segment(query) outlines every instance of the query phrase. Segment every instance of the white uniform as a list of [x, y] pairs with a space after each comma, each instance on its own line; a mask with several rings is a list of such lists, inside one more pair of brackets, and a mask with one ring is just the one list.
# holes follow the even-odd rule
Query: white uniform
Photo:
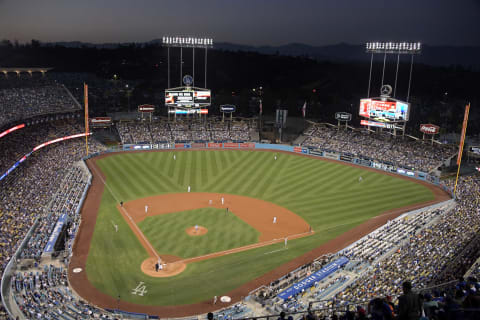
[[284, 241], [285, 243], [285, 248], [287, 245], [287, 236]]
[[274, 159], [277, 160], [277, 156], [275, 154]]
[[221, 200], [222, 206], [224, 203], [224, 198], [222, 196]]
[[145, 205], [145, 213], [148, 213], [148, 205]]
[[191, 188], [192, 187], [188, 186], [188, 192], [190, 192]]
[[195, 232], [197, 232], [199, 227], [197, 226], [199, 225], [195, 225]]
[[173, 155], [173, 159], [176, 160], [176, 155]]
[[361, 182], [363, 179], [361, 175], [359, 178], [359, 182]]
[[209, 200], [209, 205], [212, 205], [212, 200]]
[[273, 223], [276, 223], [277, 219], [276, 215], [273, 219]]
[[116, 231], [117, 233], [118, 231], [118, 225], [115, 224], [114, 226]]

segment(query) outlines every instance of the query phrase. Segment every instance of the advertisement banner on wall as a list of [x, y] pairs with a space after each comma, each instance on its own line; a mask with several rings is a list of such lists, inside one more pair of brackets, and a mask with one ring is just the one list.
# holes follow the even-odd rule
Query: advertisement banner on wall
[[239, 147], [239, 143], [223, 143], [223, 147], [226, 148], [237, 148]]
[[240, 148], [255, 148], [255, 143], [240, 143]]
[[325, 152], [324, 151], [323, 156], [327, 158], [334, 159], [338, 160], [339, 158], [339, 154], [337, 153], [329, 152]]
[[208, 143], [208, 148], [222, 148], [222, 143]]

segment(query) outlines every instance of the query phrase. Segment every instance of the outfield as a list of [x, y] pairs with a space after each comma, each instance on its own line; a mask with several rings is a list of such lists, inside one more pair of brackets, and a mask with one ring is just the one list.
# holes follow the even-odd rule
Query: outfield
[[[429, 188], [414, 181], [335, 162], [278, 152], [278, 159], [274, 161], [274, 153], [262, 151], [197, 150], [180, 152], [175, 151], [113, 154], [96, 161], [106, 179], [107, 187], [103, 192], [86, 264], [88, 279], [93, 286], [105, 294], [129, 303], [149, 306], [173, 306], [199, 303], [234, 291], [243, 285], [343, 234], [373, 217], [390, 210], [435, 200], [435, 195]], [[304, 219], [316, 232], [311, 236], [289, 241], [287, 251], [281, 243], [188, 264], [186, 270], [177, 276], [166, 278], [152, 278], [142, 273], [139, 266], [148, 255], [116, 207], [120, 200], [126, 202], [162, 194], [186, 192], [189, 185], [193, 192], [204, 192], [241, 195], [271, 202], [287, 209]], [[215, 218], [215, 209], [207, 210], [200, 209], [199, 221], [209, 226], [208, 241], [194, 239], [183, 234], [184, 229], [194, 223], [193, 212], [170, 213], [166, 215], [148, 218], [138, 224], [155, 249], [163, 253], [186, 258], [240, 246], [258, 241], [258, 235], [252, 227], [233, 218], [227, 222], [229, 233], [219, 229], [222, 222]], [[142, 281], [147, 292], [142, 296], [131, 292]], [[120, 231], [113, 230], [115, 223]], [[359, 182], [360, 175], [364, 180]]]

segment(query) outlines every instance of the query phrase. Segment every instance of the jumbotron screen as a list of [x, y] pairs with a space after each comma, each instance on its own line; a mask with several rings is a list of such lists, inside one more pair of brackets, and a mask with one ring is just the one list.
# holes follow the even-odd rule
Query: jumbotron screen
[[390, 122], [409, 121], [409, 109], [410, 105], [408, 103], [399, 101], [386, 101], [371, 99], [360, 99], [360, 106], [359, 115], [363, 117], [377, 121], [384, 122]]
[[184, 91], [175, 91], [165, 91], [165, 105], [172, 107], [196, 107], [209, 106], [211, 103], [211, 94], [210, 90], [206, 90], [198, 91], [200, 90]]

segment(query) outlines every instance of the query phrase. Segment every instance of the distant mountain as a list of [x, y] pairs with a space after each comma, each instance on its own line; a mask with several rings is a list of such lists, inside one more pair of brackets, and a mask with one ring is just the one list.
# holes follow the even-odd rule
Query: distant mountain
[[[326, 60], [338, 62], [359, 61], [370, 61], [370, 54], [366, 53], [363, 45], [358, 45], [342, 43], [324, 46], [313, 46], [299, 43], [295, 43], [279, 46], [253, 46], [236, 44], [224, 42], [215, 43], [214, 48], [218, 50], [254, 52], [271, 55], [301, 56], [319, 60]], [[428, 65], [441, 66], [460, 65], [464, 67], [470, 67], [480, 71], [480, 47], [466, 46], [430, 46], [424, 44], [420, 55], [416, 55], [413, 60], [417, 63], [423, 63]], [[120, 46], [125, 46], [132, 45], [132, 43], [106, 43], [98, 44], [73, 41], [71, 42], [64, 42], [42, 43], [45, 46], [62, 46], [72, 48], [87, 47], [105, 49], [114, 49]], [[134, 43], [141, 46], [148, 45], [161, 45], [162, 39], [155, 39], [148, 42], [140, 43]], [[374, 56], [378, 59], [382, 59], [379, 54]], [[391, 60], [393, 55], [389, 55]]]

